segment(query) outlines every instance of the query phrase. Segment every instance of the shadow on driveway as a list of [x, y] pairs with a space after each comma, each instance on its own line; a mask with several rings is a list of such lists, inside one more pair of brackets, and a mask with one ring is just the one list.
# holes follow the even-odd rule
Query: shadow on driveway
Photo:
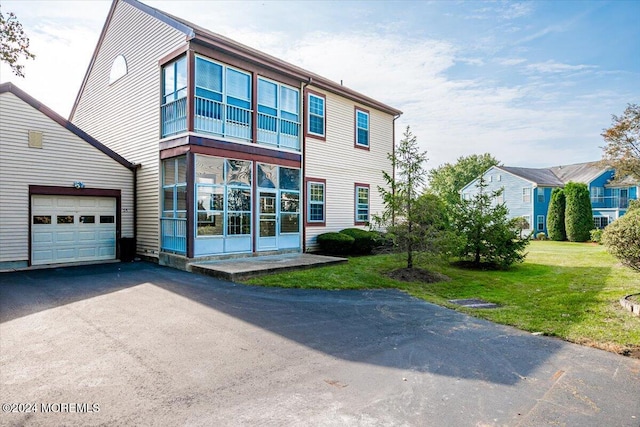
[[[45, 310], [146, 284], [151, 284], [269, 331], [323, 353], [349, 361], [509, 385], [519, 382], [546, 361], [553, 353], [566, 344], [559, 340], [540, 337], [478, 319], [413, 298], [399, 291], [387, 290], [359, 291], [334, 291], [267, 288], [231, 283], [142, 262], [27, 271], [0, 274], [0, 321], [4, 323]], [[172, 309], [152, 301], [170, 317]]]

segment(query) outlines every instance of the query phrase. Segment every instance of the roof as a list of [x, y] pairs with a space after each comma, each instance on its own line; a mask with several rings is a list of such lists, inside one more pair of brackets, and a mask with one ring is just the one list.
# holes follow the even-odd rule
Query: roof
[[557, 177], [565, 183], [570, 182], [570, 181], [588, 184], [603, 173], [611, 168], [604, 166], [599, 162], [589, 162], [585, 163], [573, 164], [571, 165], [557, 166], [549, 168]]
[[563, 186], [564, 182], [549, 169], [541, 169], [529, 168], [513, 167], [499, 166], [499, 168], [512, 174], [532, 182], [541, 186]]
[[25, 92], [20, 89], [13, 83], [8, 82], [0, 84], [0, 94], [8, 92], [13, 94], [17, 97], [55, 122], [105, 154], [117, 162], [131, 170], [135, 170], [138, 166], [128, 161], [121, 156], [92, 137], [72, 123], [55, 112]]
[[83, 91], [89, 74], [106, 33], [107, 28], [114, 13], [116, 4], [120, 1], [126, 3], [184, 33], [187, 41], [201, 44], [257, 64], [277, 72], [310, 84], [317, 87], [339, 95], [395, 116], [402, 114], [402, 111], [360, 93], [328, 79], [253, 48], [242, 44], [224, 36], [206, 29], [181, 18], [172, 15], [135, 0], [113, 0], [111, 8], [81, 87], [73, 107], [70, 117], [73, 117], [80, 95]]

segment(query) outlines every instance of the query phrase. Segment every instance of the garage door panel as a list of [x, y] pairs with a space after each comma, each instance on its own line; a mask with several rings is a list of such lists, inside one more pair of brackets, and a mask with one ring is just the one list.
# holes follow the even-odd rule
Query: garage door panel
[[[116, 218], [116, 199], [111, 197], [51, 196], [32, 196], [32, 264], [49, 264], [66, 262], [115, 259], [116, 253], [116, 226], [115, 221], [103, 223], [101, 217]], [[51, 217], [49, 223], [41, 218]]]
[[53, 241], [53, 233], [49, 231], [41, 232], [35, 231], [34, 230], [33, 235], [32, 243], [52, 243]]
[[94, 231], [82, 231], [78, 232], [78, 241], [80, 242], [95, 241], [97, 240], [97, 233]]

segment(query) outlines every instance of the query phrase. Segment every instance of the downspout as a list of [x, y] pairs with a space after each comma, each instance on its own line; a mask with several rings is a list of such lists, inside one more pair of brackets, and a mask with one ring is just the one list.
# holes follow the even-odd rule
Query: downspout
[[[395, 160], [395, 121], [401, 116], [401, 112], [400, 114], [395, 115], [392, 122], [392, 155]], [[391, 222], [392, 226], [395, 226], [395, 210], [392, 210], [392, 215]], [[395, 161], [392, 165], [392, 177], [394, 183], [395, 181]], [[392, 195], [395, 196], [395, 187], [392, 187]]]
[[305, 102], [306, 98], [305, 94], [305, 90], [313, 81], [312, 77], [309, 77], [307, 82], [302, 87], [302, 94], [301, 101], [302, 105], [301, 124], [302, 146], [302, 155], [301, 159], [302, 179], [303, 208], [302, 211], [302, 252], [306, 253], [306, 225], [307, 211], [306, 196], [307, 198], [306, 189], [306, 185], [305, 181], [306, 175], [306, 127], [305, 119], [306, 117]]
[[133, 175], [134, 173], [133, 180], [133, 236], [134, 242], [136, 246], [134, 257], [135, 259], [137, 256], [137, 228], [138, 223], [137, 196], [138, 192], [137, 181], [137, 171], [141, 168], [142, 164], [136, 164], [133, 170]]

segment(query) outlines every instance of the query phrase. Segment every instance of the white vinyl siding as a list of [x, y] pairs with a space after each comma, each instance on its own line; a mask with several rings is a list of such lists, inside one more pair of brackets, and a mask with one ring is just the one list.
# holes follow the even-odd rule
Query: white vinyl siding
[[[72, 120], [75, 124], [130, 161], [141, 164], [138, 174], [138, 230], [137, 249], [140, 254], [157, 257], [159, 249], [159, 214], [160, 204], [158, 144], [160, 133], [161, 75], [157, 60], [185, 43], [185, 35], [157, 19], [124, 2], [118, 2], [101, 46], [90, 71], [87, 82]], [[121, 54], [127, 58], [128, 73], [112, 85], [108, 85], [111, 67], [114, 59]]]
[[[0, 207], [0, 262], [23, 261], [28, 260], [29, 210], [29, 185], [61, 186], [71, 188], [76, 181], [84, 182], [86, 188], [111, 189], [121, 189], [122, 215], [122, 237], [133, 237], [133, 172], [120, 164], [9, 92], [0, 95], [0, 109], [2, 116], [0, 124], [0, 177], [2, 196]], [[30, 148], [28, 142], [28, 130], [42, 132], [42, 148]]]
[[[354, 184], [359, 183], [369, 183], [369, 217], [383, 210], [383, 203], [377, 188], [386, 186], [382, 176], [382, 169], [391, 172], [391, 166], [387, 156], [393, 149], [393, 116], [368, 107], [369, 112], [370, 142], [370, 151], [354, 149], [354, 102], [334, 94], [311, 87], [312, 90], [326, 95], [326, 141], [320, 142], [309, 138], [306, 144], [305, 176], [326, 180], [325, 189], [325, 226], [306, 227], [306, 250], [316, 250], [316, 236], [324, 232], [337, 231], [354, 226], [355, 211], [354, 194]], [[366, 107], [356, 104], [355, 107]]]

